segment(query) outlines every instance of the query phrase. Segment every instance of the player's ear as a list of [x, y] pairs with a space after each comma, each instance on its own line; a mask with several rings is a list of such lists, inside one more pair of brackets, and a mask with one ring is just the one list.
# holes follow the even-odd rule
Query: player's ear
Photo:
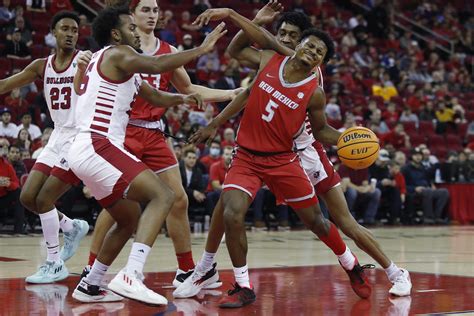
[[116, 29], [112, 29], [111, 32], [111, 36], [114, 42], [120, 43], [122, 38], [122, 36], [120, 30]]

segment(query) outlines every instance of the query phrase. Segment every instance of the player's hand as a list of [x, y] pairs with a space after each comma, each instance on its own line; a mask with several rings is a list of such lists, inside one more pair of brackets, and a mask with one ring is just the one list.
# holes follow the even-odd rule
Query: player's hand
[[232, 100], [245, 90], [245, 88], [239, 87], [241, 88], [237, 88], [233, 90], [230, 90], [231, 94], [230, 96], [230, 100]]
[[192, 135], [191, 136], [188, 140], [191, 143], [201, 143], [207, 140], [208, 140], [208, 142], [212, 141], [215, 137], [217, 132], [217, 126], [213, 126], [212, 121], [207, 127], [201, 128]]
[[253, 21], [257, 24], [260, 25], [266, 25], [272, 23], [277, 17], [284, 9], [283, 5], [281, 4], [276, 0], [270, 0], [266, 5], [259, 10], [255, 17]]
[[208, 9], [197, 17], [193, 23], [193, 25], [197, 25], [201, 27], [208, 24], [211, 21], [218, 21], [226, 19], [231, 14], [232, 10], [233, 9], [225, 8], [216, 8], [214, 9]]
[[77, 60], [78, 66], [79, 71], [84, 72], [85, 72], [92, 57], [92, 52], [88, 50], [86, 51], [84, 51], [80, 52]]
[[212, 51], [213, 50], [216, 43], [219, 39], [227, 33], [227, 31], [225, 28], [225, 24], [226, 23], [222, 22], [210, 33], [208, 34], [200, 46], [204, 51], [204, 53], [207, 53]]
[[196, 105], [197, 105], [199, 109], [204, 109], [204, 102], [200, 94], [196, 93], [194, 93], [192, 94], [186, 95], [184, 98], [184, 104], [191, 105], [195, 104]]

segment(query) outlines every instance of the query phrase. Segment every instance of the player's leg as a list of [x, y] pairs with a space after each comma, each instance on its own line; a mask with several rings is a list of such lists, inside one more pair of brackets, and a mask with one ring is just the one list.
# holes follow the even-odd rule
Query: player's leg
[[22, 188], [20, 196], [20, 201], [24, 207], [32, 212], [37, 213], [36, 198], [41, 189], [41, 188], [46, 181], [49, 175], [51, 168], [45, 166], [41, 171], [37, 168], [38, 169], [32, 169], [28, 176], [26, 181]]
[[102, 210], [96, 220], [92, 237], [88, 262], [88, 266], [92, 266], [103, 244], [105, 237], [110, 229], [115, 223], [114, 219], [106, 209], [102, 209]]

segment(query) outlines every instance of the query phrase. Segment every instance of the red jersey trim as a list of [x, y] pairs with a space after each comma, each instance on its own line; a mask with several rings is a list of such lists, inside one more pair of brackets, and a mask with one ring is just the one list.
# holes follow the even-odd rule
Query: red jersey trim
[[57, 70], [56, 66], [55, 65], [55, 59], [57, 55], [58, 54], [54, 54], [51, 60], [51, 64], [54, 71], [58, 74], [64, 73], [64, 72], [68, 70], [72, 63], [75, 57], [79, 52], [79, 50], [76, 50], [70, 60], [68, 64], [65, 68], [66, 69], [60, 70], [62, 71]]
[[106, 51], [113, 47], [112, 45], [111, 47], [109, 47], [103, 51], [96, 66], [97, 68], [98, 73], [101, 78], [108, 82], [116, 84], [121, 84], [126, 82], [132, 78], [134, 74], [132, 74], [127, 78], [123, 80], [113, 80], [109, 78], [104, 74], [102, 73], [101, 68], [100, 68], [103, 57]]

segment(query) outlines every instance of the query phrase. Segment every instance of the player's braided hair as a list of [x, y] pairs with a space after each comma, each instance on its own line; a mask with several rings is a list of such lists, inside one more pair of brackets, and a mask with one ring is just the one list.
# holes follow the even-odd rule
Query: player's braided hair
[[315, 28], [309, 28], [303, 32], [301, 39], [301, 41], [310, 36], [314, 36], [318, 38], [324, 42], [327, 48], [327, 51], [323, 61], [323, 63], [327, 63], [333, 56], [335, 53], [335, 46], [333, 41], [329, 34], [325, 32]]
[[101, 47], [105, 47], [110, 43], [111, 35], [111, 30], [119, 28], [121, 23], [120, 16], [123, 15], [129, 15], [130, 13], [128, 7], [121, 6], [123, 7], [108, 7], [101, 11], [100, 11], [98, 15], [94, 20], [92, 24], [93, 37], [99, 45]]

